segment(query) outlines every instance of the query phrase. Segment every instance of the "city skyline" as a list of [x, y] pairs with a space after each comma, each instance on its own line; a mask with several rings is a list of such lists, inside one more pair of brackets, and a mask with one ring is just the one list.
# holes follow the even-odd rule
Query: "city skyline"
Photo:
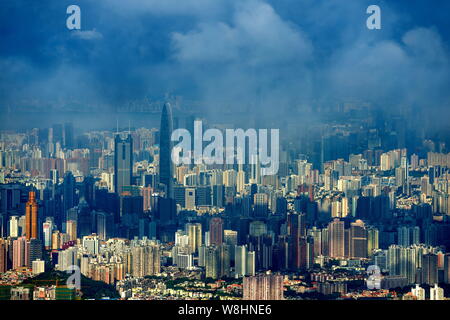
[[[427, 1], [309, 0], [168, 0], [40, 1], [8, 0], [0, 4], [0, 231], [0, 300], [165, 300], [186, 300], [179, 309], [167, 306], [167, 312], [182, 315], [268, 315], [275, 300], [298, 309], [300, 300], [343, 301], [450, 300], [450, 25], [448, 19], [449, 1], [436, 0], [433, 7]], [[220, 300], [222, 308], [194, 305], [191, 300]]]

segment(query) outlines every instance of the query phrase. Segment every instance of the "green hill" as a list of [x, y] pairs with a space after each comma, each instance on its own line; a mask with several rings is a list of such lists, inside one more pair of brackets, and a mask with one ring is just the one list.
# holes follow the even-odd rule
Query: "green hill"
[[[82, 299], [101, 299], [105, 297], [109, 297], [111, 299], [119, 298], [120, 297], [118, 293], [113, 286], [100, 281], [96, 281], [81, 275], [81, 285]], [[39, 274], [35, 277], [28, 279], [23, 282], [23, 286], [29, 284], [36, 286], [47, 286], [56, 285], [56, 279], [58, 282], [58, 286], [64, 286], [70, 274], [64, 272], [58, 271], [50, 271]]]

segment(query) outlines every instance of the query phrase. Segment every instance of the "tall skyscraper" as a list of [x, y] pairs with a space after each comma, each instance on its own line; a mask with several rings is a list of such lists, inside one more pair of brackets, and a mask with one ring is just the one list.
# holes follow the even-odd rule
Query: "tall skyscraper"
[[33, 238], [26, 242], [25, 246], [26, 262], [26, 266], [31, 269], [33, 261], [37, 260], [42, 258], [42, 244], [40, 240]]
[[215, 217], [211, 219], [209, 228], [210, 240], [210, 245], [215, 245], [220, 246], [223, 242], [223, 221], [220, 217]]
[[174, 199], [168, 198], [164, 198], [160, 197], [162, 198], [158, 198], [157, 207], [157, 212], [156, 217], [161, 221], [159, 222], [163, 225], [168, 225], [173, 224], [176, 218], [176, 203]]
[[444, 282], [448, 284], [450, 283], [450, 254], [448, 253], [447, 252], [444, 256]]
[[350, 248], [349, 252], [351, 258], [367, 258], [368, 241], [367, 230], [362, 220], [356, 220], [356, 222], [351, 223], [350, 231]]
[[189, 240], [189, 245], [191, 252], [192, 253], [197, 252], [202, 244], [202, 225], [199, 223], [189, 223], [185, 225], [186, 230]]
[[173, 129], [172, 109], [170, 104], [166, 103], [163, 107], [161, 118], [160, 133], [160, 142], [159, 175], [160, 183], [164, 185], [166, 190], [166, 197], [172, 198], [173, 194], [173, 188], [172, 184], [173, 176], [173, 166], [171, 156], [172, 147], [171, 136]]
[[44, 245], [46, 250], [50, 250], [51, 249], [52, 241], [53, 223], [53, 221], [51, 218], [47, 217], [46, 221], [43, 224], [43, 229]]
[[236, 278], [240, 277], [245, 276], [246, 272], [247, 249], [247, 246], [244, 245], [242, 246], [235, 246], [235, 276]]
[[[63, 216], [64, 218], [62, 222], [65, 222], [67, 219], [68, 210], [72, 208], [76, 205], [76, 190], [75, 186], [76, 182], [74, 177], [71, 171], [69, 171], [64, 175], [63, 190], [63, 210], [64, 208]], [[57, 221], [60, 222], [62, 221]]]
[[60, 142], [60, 144], [63, 140], [63, 125], [61, 124], [53, 124], [52, 129], [53, 143]]
[[10, 216], [9, 223], [9, 236], [13, 238], [17, 238], [19, 234], [19, 221], [18, 216]]
[[306, 266], [306, 244], [305, 237], [306, 233], [305, 220], [305, 215], [303, 214], [293, 213], [288, 216], [289, 240], [289, 246], [290, 266], [295, 269], [301, 268]]
[[20, 237], [15, 240], [13, 240], [13, 247], [12, 254], [13, 252], [12, 263], [12, 267], [13, 269], [17, 269], [21, 267], [26, 266], [26, 237]]
[[68, 122], [64, 124], [63, 140], [64, 144], [63, 142], [64, 147], [68, 149], [72, 149], [74, 146], [74, 135], [73, 124], [70, 122]]
[[396, 276], [401, 276], [406, 278], [409, 284], [415, 283], [417, 279], [416, 277], [417, 269], [419, 262], [418, 260], [421, 254], [422, 248], [415, 246], [405, 248], [405, 247], [394, 245], [390, 245], [387, 253], [389, 274]]
[[259, 218], [263, 218], [267, 217], [268, 211], [268, 195], [264, 193], [257, 193], [255, 194], [254, 195], [254, 216]]
[[430, 253], [428, 254], [423, 255], [422, 260], [422, 283], [425, 283], [431, 286], [437, 283], [438, 283], [438, 256], [435, 254]]
[[369, 255], [372, 254], [373, 250], [377, 250], [379, 247], [379, 233], [378, 229], [374, 228], [370, 228], [367, 230], [368, 242], [368, 248], [367, 250]]
[[205, 276], [208, 278], [217, 279], [219, 278], [220, 260], [219, 252], [219, 248], [215, 246], [210, 246], [206, 248], [205, 255]]
[[66, 232], [69, 236], [70, 241], [73, 241], [77, 239], [77, 221], [72, 220], [68, 220], [66, 223]]
[[3, 239], [0, 239], [0, 273], [3, 273], [7, 271], [8, 263], [7, 264], [8, 254], [8, 244], [7, 240]]
[[29, 198], [26, 204], [26, 239], [28, 240], [33, 239], [37, 239], [38, 237], [37, 214], [38, 216], [38, 205], [36, 201], [36, 196], [34, 191], [30, 191], [29, 194]]
[[345, 237], [344, 222], [338, 219], [334, 219], [333, 221], [329, 223], [328, 227], [329, 233], [329, 253], [330, 257], [337, 258], [341, 258], [345, 257]]
[[248, 251], [247, 245], [242, 246], [235, 246], [235, 258], [234, 256], [235, 264], [235, 278], [246, 276], [255, 276], [255, 251]]
[[114, 169], [114, 191], [120, 195], [124, 192], [122, 187], [129, 186], [132, 184], [133, 155], [133, 143], [132, 138], [129, 133], [124, 140], [118, 133], [115, 137]]
[[219, 267], [220, 277], [229, 277], [230, 275], [230, 268], [231, 252], [231, 248], [230, 246], [226, 244], [222, 244], [219, 248], [220, 263]]

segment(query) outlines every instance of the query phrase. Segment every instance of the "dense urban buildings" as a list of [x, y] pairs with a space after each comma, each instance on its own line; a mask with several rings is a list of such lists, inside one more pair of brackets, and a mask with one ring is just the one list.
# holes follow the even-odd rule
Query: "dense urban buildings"
[[[81, 2], [68, 8], [60, 1], [45, 1], [46, 13], [39, 1], [12, 1], [0, 7], [1, 76], [0, 85], [0, 300], [116, 299], [129, 300], [266, 300], [414, 300], [447, 300], [450, 296], [450, 70], [448, 16], [431, 13], [430, 4], [401, 0], [381, 5], [382, 25], [373, 22], [377, 5], [367, 7], [364, 1], [339, 1], [339, 7], [326, 1], [222, 0], [184, 1], [131, 1]], [[440, 1], [438, 13], [448, 12], [450, 2]], [[83, 17], [77, 24], [77, 12]]]
[[280, 275], [262, 274], [257, 276], [245, 277], [243, 281], [243, 300], [283, 300], [283, 277]]
[[[83, 276], [115, 287], [124, 299], [140, 299], [160, 296], [185, 297], [190, 295], [214, 298], [213, 288], [199, 290], [188, 281], [206, 284], [213, 282], [220, 289], [222, 298], [267, 299], [293, 299], [315, 294], [315, 298], [332, 297], [344, 299], [370, 296], [412, 299], [440, 299], [446, 296], [438, 285], [449, 285], [450, 259], [447, 249], [450, 244], [449, 162], [444, 144], [427, 140], [413, 147], [414, 153], [385, 138], [394, 132], [380, 133], [378, 145], [371, 145], [371, 138], [363, 139], [352, 149], [323, 144], [324, 137], [317, 139], [322, 155], [318, 159], [312, 154], [297, 154], [294, 149], [284, 151], [279, 172], [273, 176], [257, 175], [253, 164], [173, 164], [171, 155], [170, 129], [173, 115], [170, 104], [164, 104], [161, 113], [161, 127], [71, 134], [74, 126], [66, 123], [59, 138], [51, 134], [54, 130], [36, 128], [30, 131], [1, 134], [1, 179], [0, 192], [1, 216], [0, 267], [2, 272], [30, 272], [30, 276], [38, 276], [52, 270], [65, 271], [76, 265]], [[35, 292], [10, 291], [11, 299], [56, 297], [51, 288], [38, 287]], [[181, 296], [166, 286], [169, 275], [184, 283]], [[66, 133], [74, 141], [63, 147]], [[348, 128], [343, 130], [361, 132], [366, 129]], [[369, 270], [379, 270], [376, 275], [368, 275]], [[431, 294], [421, 293], [429, 287]], [[338, 154], [341, 158], [333, 159], [332, 154]]]

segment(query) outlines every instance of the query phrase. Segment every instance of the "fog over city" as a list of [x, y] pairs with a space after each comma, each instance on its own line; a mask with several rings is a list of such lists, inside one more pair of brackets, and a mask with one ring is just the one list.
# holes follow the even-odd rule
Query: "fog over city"
[[[0, 300], [148, 300], [144, 307], [158, 315], [160, 305], [165, 316], [272, 316], [278, 320], [280, 311], [305, 311], [301, 301], [321, 300], [324, 304], [310, 307], [321, 317], [325, 309], [335, 314], [356, 315], [355, 304], [365, 309], [364, 300], [450, 300], [450, 23], [450, 1], [446, 0], [156, 0], [0, 0]], [[353, 301], [344, 311], [324, 306], [330, 300]], [[191, 300], [210, 300], [194, 305]]]
[[[127, 120], [140, 120], [130, 105], [139, 106], [152, 101], [163, 101], [169, 96], [178, 97], [182, 109], [188, 113], [194, 109], [204, 117], [220, 118], [223, 113], [229, 114], [231, 123], [244, 117], [264, 120], [295, 112], [299, 122], [321, 120], [316, 111], [319, 107], [335, 108], [346, 103], [367, 104], [378, 110], [410, 117], [419, 113], [431, 117], [436, 113], [443, 115], [438, 119], [447, 119], [450, 93], [449, 24], [446, 14], [450, 5], [447, 1], [433, 1], [433, 19], [430, 18], [430, 6], [424, 1], [379, 1], [382, 11], [382, 29], [374, 31], [366, 28], [366, 9], [370, 1], [272, 1], [256, 0], [234, 1], [225, 0], [147, 1], [129, 0], [75, 1], [81, 9], [81, 30], [67, 30], [65, 10], [71, 1], [14, 1], [1, 4], [0, 33], [2, 38], [0, 54], [0, 109], [2, 114], [19, 110], [26, 112], [45, 111], [47, 119], [60, 119], [60, 112], [99, 112], [98, 123], [114, 126], [117, 118], [110, 113], [120, 109], [130, 113]], [[85, 116], [80, 125], [94, 125]], [[158, 117], [148, 117], [150, 123]], [[21, 117], [19, 123], [27, 122]]]

